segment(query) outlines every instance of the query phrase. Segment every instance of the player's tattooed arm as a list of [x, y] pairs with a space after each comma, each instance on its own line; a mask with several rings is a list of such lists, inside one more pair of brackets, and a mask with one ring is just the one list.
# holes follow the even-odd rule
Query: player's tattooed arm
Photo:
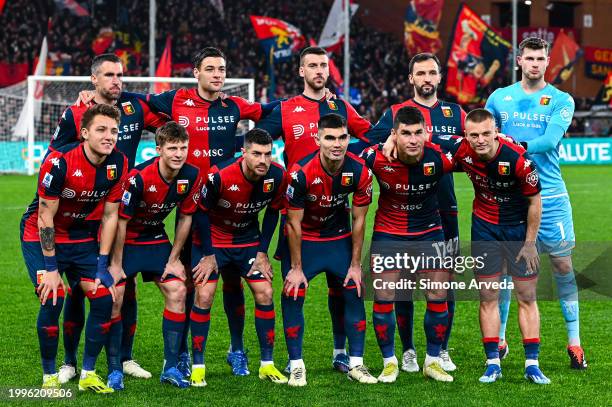
[[40, 198], [39, 202], [38, 225], [41, 246], [44, 255], [51, 256], [55, 255], [55, 231], [53, 219], [59, 206], [59, 200], [52, 200]]

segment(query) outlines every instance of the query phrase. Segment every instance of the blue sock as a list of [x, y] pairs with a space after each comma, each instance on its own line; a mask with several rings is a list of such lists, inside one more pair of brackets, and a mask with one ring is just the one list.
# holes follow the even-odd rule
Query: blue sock
[[275, 337], [275, 317], [274, 304], [264, 305], [255, 303], [255, 325], [260, 347], [261, 357], [261, 361], [273, 361], [273, 353]]
[[108, 340], [106, 346], [106, 350], [108, 365], [108, 372], [117, 371], [123, 372], [121, 360], [121, 348], [123, 324], [121, 314], [117, 317], [111, 319], [111, 322]]
[[75, 367], [77, 366], [77, 354], [79, 346], [80, 337], [85, 323], [85, 296], [82, 289], [76, 285], [69, 293], [65, 300], [64, 309], [63, 332], [63, 341], [65, 354], [64, 359], [64, 363]]
[[392, 357], [395, 353], [394, 345], [395, 329], [395, 320], [394, 305], [392, 301], [374, 301], [373, 308], [373, 324], [378, 345], [384, 358]]
[[398, 332], [402, 343], [403, 353], [409, 349], [415, 349], [413, 338], [414, 303], [413, 301], [395, 301], [395, 310]]
[[[499, 289], [499, 298], [498, 303], [500, 318], [500, 326], [499, 337], [500, 341], [505, 341], [505, 335], [510, 306], [511, 302], [511, 298], [512, 290], [508, 289]], [[513, 279], [508, 275], [504, 275], [503, 280], [510, 282]]]
[[133, 358], [132, 354], [135, 334], [137, 326], [137, 309], [136, 286], [133, 278], [129, 278], [126, 282], [123, 302], [121, 310], [122, 324], [121, 355], [121, 361], [132, 360]]
[[365, 344], [366, 318], [363, 298], [357, 295], [357, 287], [351, 279], [345, 288], [344, 286], [343, 294], [345, 305], [345, 331], [347, 336], [349, 348], [348, 352], [349, 356], [358, 357], [363, 357]]
[[190, 320], [192, 340], [193, 365], [201, 365], [205, 363], [205, 351], [210, 324], [210, 309], [203, 309], [193, 305], [190, 315]]
[[245, 303], [244, 290], [241, 281], [238, 279], [231, 280], [227, 279], [223, 279], [223, 283], [222, 287], [223, 291], [223, 300], [224, 308], [227, 318], [230, 335], [231, 351], [244, 350], [243, 338], [244, 334], [245, 316]]
[[344, 323], [345, 308], [342, 282], [330, 273], [326, 273], [328, 288], [328, 309], [331, 317], [333, 337], [334, 345], [334, 349], [345, 349], [346, 343], [346, 333]]
[[82, 369], [90, 371], [94, 371], [97, 358], [108, 339], [111, 326], [112, 300], [110, 292], [104, 287], [99, 287], [95, 296], [90, 291], [86, 294], [90, 302], [90, 309], [85, 328], [85, 344]]
[[[187, 286], [187, 291], [185, 297], [185, 315], [187, 316], [191, 314], [192, 308], [194, 305], [195, 294], [195, 290], [193, 286]], [[189, 349], [188, 338], [189, 340], [189, 332], [191, 327], [191, 323], [185, 323], [184, 325], [182, 338], [180, 344], [179, 355], [183, 354], [188, 353]]]
[[427, 305], [424, 320], [424, 326], [427, 343], [427, 355], [434, 357], [438, 356], [448, 328], [448, 309], [446, 301], [427, 301]]
[[303, 287], [299, 289], [297, 300], [293, 300], [294, 293], [283, 293], [281, 297], [281, 304], [283, 315], [283, 323], [286, 345], [290, 360], [302, 359], [302, 351], [304, 328], [304, 317], [303, 308], [306, 290]]
[[[447, 301], [448, 309], [448, 327], [444, 340], [442, 344], [442, 348], [443, 350], [447, 350], [448, 348], [448, 344], [454, 319], [455, 309], [455, 302], [454, 300], [452, 301]], [[452, 293], [448, 296], [451, 297]]]
[[580, 343], [579, 320], [579, 309], [577, 285], [574, 272], [571, 272], [566, 274], [554, 273], [555, 282], [556, 282], [560, 305], [565, 322], [567, 331], [568, 339], [570, 343]]
[[540, 342], [540, 338], [527, 338], [523, 339], [523, 343], [525, 354], [525, 358], [528, 360], [537, 360], [539, 355]]
[[499, 354], [499, 337], [484, 337], [483, 340], [484, 349], [487, 359], [499, 359], [500, 355]]
[[48, 298], [46, 302], [40, 306], [37, 321], [37, 331], [39, 342], [43, 372], [45, 374], [52, 374], [56, 373], [56, 360], [59, 336], [59, 319], [62, 309], [64, 301], [64, 290], [58, 287], [56, 306], [53, 306], [53, 297]]
[[184, 330], [184, 326], [186, 322], [186, 313], [174, 313], [164, 308], [162, 324], [162, 331], [164, 343], [164, 370], [177, 366], [180, 346], [182, 339]]

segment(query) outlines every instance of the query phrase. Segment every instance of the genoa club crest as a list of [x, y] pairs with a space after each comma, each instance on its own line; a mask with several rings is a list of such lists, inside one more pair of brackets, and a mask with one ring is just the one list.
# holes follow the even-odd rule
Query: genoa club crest
[[498, 164], [498, 173], [501, 175], [509, 175], [510, 173], [510, 163], [508, 162], [501, 162], [501, 160]]
[[115, 164], [111, 164], [106, 166], [106, 173], [107, 179], [111, 181], [117, 179], [117, 169]]
[[274, 187], [274, 179], [272, 178], [273, 179], [268, 179], [264, 180], [263, 187], [263, 192], [265, 193], [271, 193]]
[[429, 163], [425, 163], [423, 167], [423, 171], [425, 176], [430, 176], [435, 174], [435, 166], [434, 162], [427, 162]]
[[341, 185], [344, 186], [349, 186], [353, 184], [353, 173], [351, 172], [345, 172], [347, 173], [342, 173], [341, 180]]
[[131, 115], [135, 113], [135, 110], [131, 102], [129, 101], [125, 102], [122, 102], [121, 104], [123, 112], [127, 115]]
[[187, 180], [177, 180], [177, 193], [179, 194], [183, 194], [187, 192], [189, 181]]
[[453, 112], [450, 106], [441, 106], [441, 109], [444, 117], [447, 118], [452, 118], [453, 116]]
[[543, 95], [540, 99], [540, 105], [549, 105], [552, 97], [548, 95]]
[[334, 100], [328, 100], [327, 103], [330, 110], [334, 110], [334, 111], [338, 110], [338, 107]]

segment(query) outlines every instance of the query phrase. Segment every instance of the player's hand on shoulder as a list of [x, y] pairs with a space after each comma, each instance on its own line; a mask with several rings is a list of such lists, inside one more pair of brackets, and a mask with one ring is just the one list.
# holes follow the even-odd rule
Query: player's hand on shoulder
[[197, 265], [192, 269], [193, 275], [193, 279], [195, 284], [206, 284], [210, 276], [213, 272], [217, 270], [217, 264], [215, 254], [211, 255], [202, 257]]
[[93, 102], [95, 95], [95, 91], [91, 90], [83, 90], [79, 92], [78, 100], [75, 103], [76, 106], [81, 106], [81, 104], [86, 105], [86, 106]]
[[288, 273], [285, 279], [284, 284], [284, 292], [289, 296], [293, 295], [295, 301], [298, 296], [300, 285], [304, 284], [304, 288], [308, 288], [308, 281], [301, 267], [292, 267]]
[[330, 90], [329, 88], [325, 87], [324, 90], [324, 95], [326, 100], [333, 100], [337, 99], [337, 95]]
[[248, 277], [258, 272], [262, 274], [267, 281], [272, 282], [273, 276], [273, 269], [269, 260], [267, 253], [262, 252], [258, 252], [248, 273], [247, 272], [247, 277]]
[[397, 151], [394, 137], [390, 134], [385, 142], [384, 141], [382, 152], [386, 159], [387, 158], [391, 162], [397, 159]]

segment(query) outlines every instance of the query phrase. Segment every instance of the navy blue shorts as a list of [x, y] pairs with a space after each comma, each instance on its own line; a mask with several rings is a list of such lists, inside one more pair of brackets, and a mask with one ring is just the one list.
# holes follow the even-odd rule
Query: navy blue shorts
[[[218, 281], [219, 277], [219, 273], [226, 278], [235, 278], [239, 276], [243, 278], [248, 282], [252, 282], [265, 281], [265, 277], [259, 272], [247, 277], [259, 249], [258, 245], [244, 247], [213, 247], [213, 252], [215, 256], [219, 272], [211, 274], [208, 281]], [[199, 245], [193, 245], [191, 250], [192, 256], [192, 268], [197, 265], [202, 256], [202, 251]]]
[[475, 216], [472, 216], [472, 226], [471, 230], [472, 248], [471, 256], [483, 259], [482, 267], [474, 267], [474, 272], [476, 276], [485, 278], [498, 276], [502, 274], [504, 264], [507, 264], [507, 273], [513, 277], [519, 279], [527, 280], [537, 277], [537, 271], [530, 274], [527, 271], [527, 267], [526, 263], [522, 258], [520, 262], [516, 263], [515, 260], [523, 245], [526, 237], [526, 232], [527, 226], [526, 222], [518, 225], [498, 225], [487, 222]]
[[459, 230], [458, 221], [458, 214], [455, 212], [442, 212], [441, 210], [440, 215], [441, 221], [444, 233], [444, 238], [447, 243], [447, 249], [450, 255], [454, 256], [458, 256], [460, 253]]
[[[125, 244], [123, 255], [123, 269], [128, 279], [140, 273], [144, 282], [158, 281], [162, 276], [173, 246], [168, 242], [163, 243], [140, 245], [135, 245]], [[168, 281], [172, 279], [177, 279], [179, 278], [169, 273], [163, 281]]]
[[[60, 274], [67, 276], [70, 287], [76, 286], [81, 280], [88, 281], [94, 281], [97, 270], [97, 263], [99, 248], [97, 241], [90, 242], [62, 244], [55, 244], [56, 257]], [[29, 276], [34, 287], [38, 287], [38, 275], [43, 273], [45, 269], [44, 259], [40, 242], [29, 242], [21, 241], [22, 254], [28, 271]]]
[[[338, 278], [343, 282], [350, 266], [352, 255], [352, 241], [351, 237], [327, 241], [311, 241], [303, 240], [301, 254], [303, 271], [308, 281], [312, 280], [315, 276], [321, 273], [331, 274], [337, 282]], [[281, 272], [284, 279], [291, 269], [291, 261], [288, 244], [288, 239], [283, 248], [281, 264]]]

